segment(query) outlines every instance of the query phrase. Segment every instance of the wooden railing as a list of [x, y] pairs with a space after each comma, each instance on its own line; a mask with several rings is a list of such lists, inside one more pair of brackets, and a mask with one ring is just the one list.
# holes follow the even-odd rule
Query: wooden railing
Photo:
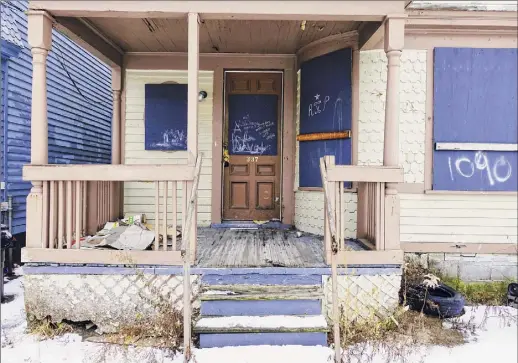
[[[37, 213], [27, 213], [28, 218], [27, 223], [30, 229], [31, 218], [42, 218], [34, 224], [42, 226], [40, 241], [28, 240], [23, 257], [25, 262], [84, 263], [113, 264], [150, 264], [181, 265], [185, 262], [182, 257], [189, 246], [189, 262], [193, 262], [196, 243], [196, 232], [196, 220], [194, 215], [197, 191], [194, 185], [201, 167], [201, 155], [194, 165], [61, 165], [25, 166], [23, 172], [24, 180], [42, 183], [42, 211]], [[154, 225], [155, 239], [153, 243], [153, 251], [93, 249], [81, 248], [85, 236], [94, 234], [102, 228], [106, 222], [115, 221], [121, 216], [121, 192], [122, 182], [149, 182], [155, 184], [155, 206]], [[182, 243], [177, 243], [176, 230], [179, 218], [181, 226]], [[172, 243], [168, 244], [167, 235], [172, 235]]]
[[[344, 182], [358, 182], [358, 206], [362, 206], [358, 211], [358, 230], [364, 231], [366, 237], [373, 250], [384, 245], [385, 217], [386, 211], [384, 207], [385, 187], [386, 182], [398, 183], [403, 181], [403, 171], [399, 168], [376, 166], [349, 166], [335, 165], [334, 156], [326, 156], [320, 159], [320, 168], [324, 193], [325, 215], [325, 249], [327, 262], [331, 264], [333, 333], [335, 352], [335, 363], [342, 362], [341, 355], [339, 303], [338, 294], [338, 265], [374, 264], [387, 262], [402, 263], [403, 255], [402, 250], [384, 251], [351, 251], [346, 248], [345, 223]], [[364, 224], [360, 229], [360, 222]]]
[[344, 182], [351, 182], [356, 183], [358, 187], [357, 199], [357, 238], [362, 240], [372, 250], [380, 251], [393, 250], [386, 247], [386, 232], [388, 228], [385, 224], [387, 211], [385, 207], [385, 183], [398, 183], [403, 181], [403, 172], [402, 168], [379, 166], [356, 166], [336, 165], [333, 156], [326, 156], [320, 160], [322, 177], [327, 179], [324, 186], [326, 204], [325, 223], [325, 249], [327, 261], [330, 262], [332, 247], [332, 237], [334, 236], [337, 250], [339, 254], [348, 253], [352, 264], [368, 264], [385, 263], [384, 254], [370, 254], [367, 262], [362, 258], [367, 255], [355, 252], [362, 251], [347, 251], [345, 240], [345, 215], [347, 206], [344, 200]]

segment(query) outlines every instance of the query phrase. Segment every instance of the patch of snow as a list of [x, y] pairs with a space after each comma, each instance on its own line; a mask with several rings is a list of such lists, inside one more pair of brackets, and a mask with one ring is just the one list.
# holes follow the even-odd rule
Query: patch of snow
[[276, 316], [236, 316], [218, 317], [202, 318], [197, 322], [196, 327], [201, 328], [230, 328], [234, 327], [253, 328], [259, 329], [264, 328], [274, 329], [277, 328], [327, 328], [327, 323], [325, 317], [321, 315], [309, 316], [297, 316], [280, 315]]
[[236, 293], [232, 291], [213, 290], [212, 290], [208, 290], [204, 292], [203, 295], [235, 295]]

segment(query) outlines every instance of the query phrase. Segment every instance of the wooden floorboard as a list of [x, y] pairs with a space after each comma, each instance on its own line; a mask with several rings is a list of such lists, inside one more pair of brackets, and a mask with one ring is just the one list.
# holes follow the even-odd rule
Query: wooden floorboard
[[198, 234], [197, 259], [197, 266], [202, 267], [324, 267], [323, 237], [306, 234], [299, 238], [296, 231], [268, 229], [245, 230], [216, 228], [200, 228]]

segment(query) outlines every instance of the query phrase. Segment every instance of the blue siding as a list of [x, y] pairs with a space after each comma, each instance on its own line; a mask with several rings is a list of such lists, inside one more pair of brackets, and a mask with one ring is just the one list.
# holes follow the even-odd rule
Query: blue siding
[[[6, 102], [5, 86], [7, 81], [6, 76], [6, 72], [7, 62], [4, 58], [1, 61], [1, 76], [0, 85], [1, 89], [0, 98], [1, 107], [0, 110], [0, 151], [0, 181], [4, 183], [4, 171], [5, 167], [4, 162], [5, 162], [4, 153], [5, 144], [4, 141], [5, 137], [4, 136], [5, 129], [4, 124], [4, 111], [7, 109], [3, 107]], [[6, 199], [5, 190], [1, 190], [0, 195], [1, 199]]]
[[[501, 143], [514, 144], [518, 142], [517, 76], [517, 49], [440, 48], [435, 48], [434, 56], [434, 142], [477, 143]], [[479, 191], [516, 191], [518, 183], [518, 152], [482, 151], [459, 151], [435, 150], [433, 165], [433, 188], [440, 190]]]
[[[66, 37], [53, 29], [53, 43], [47, 61], [48, 112], [49, 132], [49, 164], [64, 164], [110, 163], [111, 155], [111, 120], [112, 112], [111, 69]], [[30, 132], [32, 57], [27, 42], [27, 17], [22, 11], [11, 10], [23, 39], [23, 48], [18, 57], [10, 59], [8, 67], [7, 104], [7, 179], [7, 194], [12, 195], [14, 212], [13, 225], [13, 233], [25, 232], [25, 210], [26, 198], [30, 189], [30, 183], [22, 181], [22, 166], [30, 162]], [[27, 7], [27, 2], [17, 2], [16, 6], [24, 11]]]

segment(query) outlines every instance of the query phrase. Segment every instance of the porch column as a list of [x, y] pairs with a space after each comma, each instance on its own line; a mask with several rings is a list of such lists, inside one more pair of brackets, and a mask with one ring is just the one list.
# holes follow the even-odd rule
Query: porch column
[[[111, 164], [121, 164], [121, 142], [122, 138], [121, 131], [122, 130], [121, 123], [121, 90], [122, 86], [121, 79], [121, 67], [112, 67], [112, 92], [113, 96], [112, 117], [112, 132], [111, 139], [112, 143], [111, 156]], [[124, 199], [121, 196], [121, 188], [122, 182], [111, 182], [110, 190], [111, 206], [110, 217], [113, 219], [119, 217], [120, 213], [120, 201]]]
[[[188, 164], [193, 165], [195, 164], [198, 152], [198, 82], [199, 60], [199, 18], [198, 13], [189, 13], [188, 18], [188, 111], [187, 140]], [[190, 362], [192, 345], [191, 336], [191, 300], [190, 264], [194, 262], [196, 254], [197, 226], [197, 198], [194, 199], [193, 212], [189, 234], [189, 242], [190, 260], [184, 259], [184, 292], [183, 296], [184, 312], [184, 363]], [[182, 197], [189, 198], [193, 187], [193, 181], [187, 183], [187, 193]], [[188, 218], [183, 218], [184, 221]]]
[[112, 125], [112, 134], [111, 138], [112, 142], [112, 147], [111, 164], [121, 164], [121, 67], [112, 67], [112, 84], [113, 102]]
[[[187, 138], [188, 163], [194, 166], [198, 153], [198, 106], [199, 88], [198, 83], [199, 61], [199, 15], [196, 13], [189, 13], [188, 16], [188, 115]], [[197, 201], [196, 199], [192, 218], [190, 234], [191, 258], [193, 262], [196, 252], [197, 226]], [[188, 183], [188, 190], [187, 199], [190, 195], [192, 183]]]
[[[43, 165], [48, 164], [48, 131], [47, 108], [46, 65], [48, 52], [50, 51], [52, 40], [52, 19], [49, 14], [43, 11], [28, 11], [28, 42], [33, 57], [31, 119], [31, 165]], [[32, 182], [32, 187], [27, 199], [27, 213], [26, 246], [34, 248], [42, 247], [42, 243], [45, 235], [44, 230], [46, 226], [44, 213], [49, 213], [43, 209], [43, 182]]]
[[[400, 59], [404, 44], [404, 33], [405, 17], [401, 15], [396, 16], [387, 16], [384, 24], [385, 28], [384, 48], [388, 59], [386, 100], [385, 109], [384, 142], [383, 162], [384, 166], [399, 166], [399, 114], [400, 110], [399, 103], [400, 61]], [[385, 245], [379, 248], [389, 250], [400, 249], [400, 202], [395, 183], [387, 183], [385, 194]]]

